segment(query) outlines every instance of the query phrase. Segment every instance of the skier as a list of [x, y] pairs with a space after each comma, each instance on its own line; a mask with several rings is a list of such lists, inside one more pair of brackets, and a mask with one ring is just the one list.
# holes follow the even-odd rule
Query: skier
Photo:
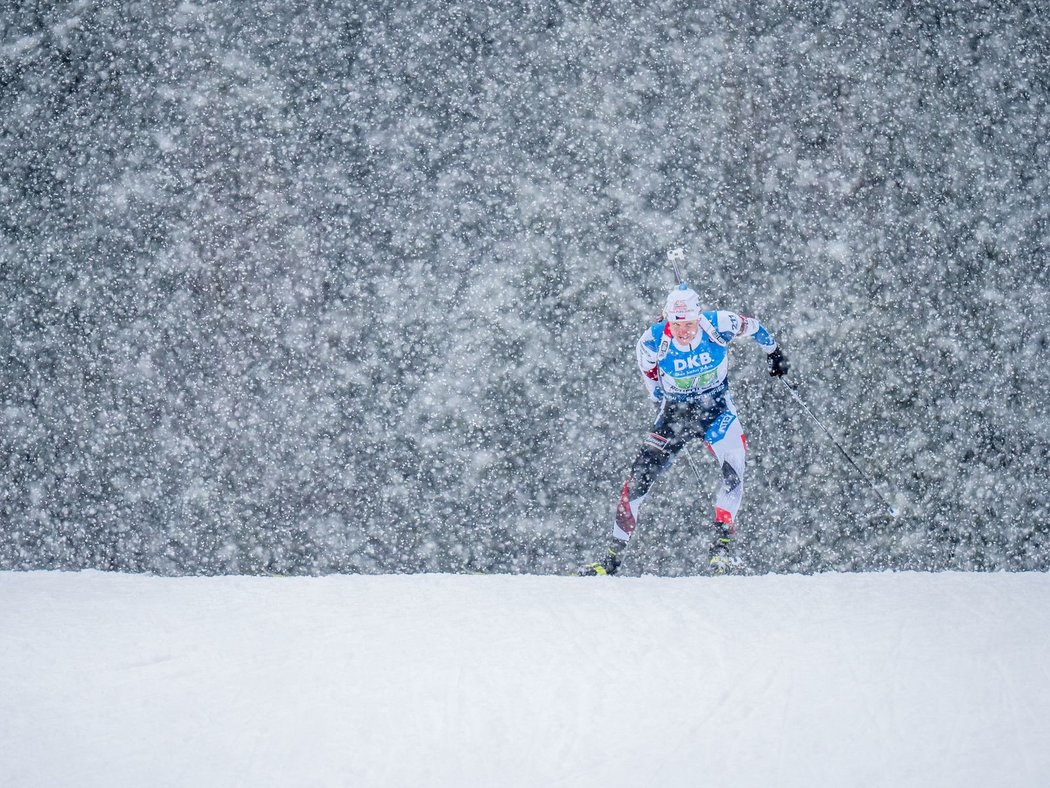
[[770, 375], [778, 377], [788, 373], [789, 361], [772, 336], [756, 319], [727, 311], [702, 311], [698, 294], [683, 283], [668, 294], [662, 320], [646, 329], [639, 340], [635, 354], [649, 398], [660, 408], [652, 430], [645, 436], [622, 489], [613, 524], [613, 538], [604, 559], [581, 568], [579, 575], [612, 575], [619, 567], [622, 553], [635, 531], [639, 510], [656, 478], [670, 466], [675, 456], [688, 442], [701, 438], [718, 461], [722, 476], [714, 507], [715, 536], [708, 556], [711, 573], [724, 574], [730, 566], [730, 546], [735, 533], [735, 517], [742, 501], [745, 466], [746, 440], [729, 392], [728, 367], [728, 344], [735, 339], [748, 336], [765, 351]]

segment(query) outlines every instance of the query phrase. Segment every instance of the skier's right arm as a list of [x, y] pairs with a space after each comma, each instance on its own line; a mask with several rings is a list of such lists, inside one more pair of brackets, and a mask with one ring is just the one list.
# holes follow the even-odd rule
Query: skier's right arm
[[663, 400], [663, 391], [660, 386], [658, 365], [660, 358], [660, 345], [666, 325], [662, 323], [650, 327], [641, 336], [636, 347], [636, 357], [639, 369], [642, 375], [642, 380], [651, 401], [658, 403]]

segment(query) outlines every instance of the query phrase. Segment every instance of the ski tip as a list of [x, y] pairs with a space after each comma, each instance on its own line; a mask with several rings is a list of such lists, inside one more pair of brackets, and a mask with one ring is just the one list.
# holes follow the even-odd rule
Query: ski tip
[[890, 508], [889, 506], [889, 512], [891, 516], [895, 518], [898, 517], [900, 513], [898, 508], [896, 507], [891, 506]]

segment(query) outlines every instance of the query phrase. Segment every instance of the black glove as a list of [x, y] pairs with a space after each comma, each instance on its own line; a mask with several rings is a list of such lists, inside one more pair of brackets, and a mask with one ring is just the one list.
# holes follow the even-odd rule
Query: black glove
[[790, 368], [790, 363], [779, 347], [767, 355], [767, 364], [770, 376], [779, 377], [786, 375]]

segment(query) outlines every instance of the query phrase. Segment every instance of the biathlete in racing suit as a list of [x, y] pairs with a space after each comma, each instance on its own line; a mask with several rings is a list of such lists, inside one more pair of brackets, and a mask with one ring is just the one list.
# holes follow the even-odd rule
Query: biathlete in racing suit
[[616, 573], [622, 553], [636, 529], [639, 511], [656, 478], [666, 470], [681, 449], [695, 439], [702, 439], [721, 467], [721, 480], [714, 504], [715, 535], [709, 556], [710, 571], [722, 575], [730, 568], [730, 546], [735, 533], [735, 519], [742, 500], [747, 442], [729, 391], [728, 368], [728, 343], [749, 336], [766, 354], [769, 373], [774, 376], [786, 375], [790, 364], [772, 336], [756, 319], [727, 311], [702, 311], [698, 295], [684, 283], [668, 294], [663, 320], [647, 328], [637, 343], [637, 360], [649, 398], [661, 408], [651, 431], [647, 435], [624, 483], [615, 514], [612, 541], [604, 559], [581, 568], [580, 575], [603, 575]]

